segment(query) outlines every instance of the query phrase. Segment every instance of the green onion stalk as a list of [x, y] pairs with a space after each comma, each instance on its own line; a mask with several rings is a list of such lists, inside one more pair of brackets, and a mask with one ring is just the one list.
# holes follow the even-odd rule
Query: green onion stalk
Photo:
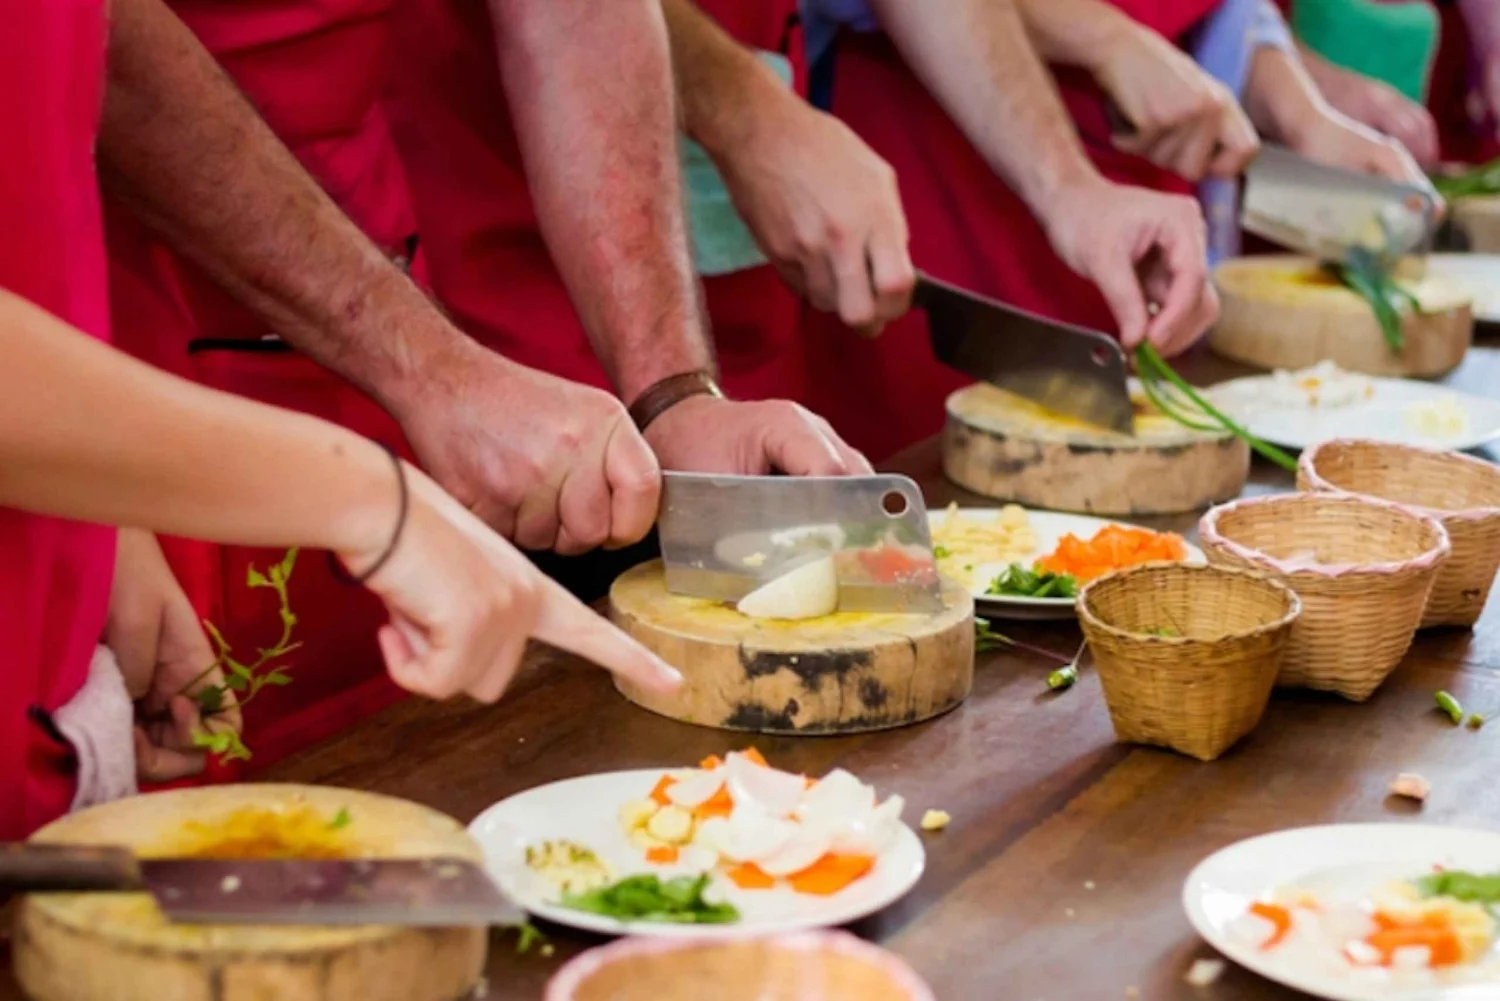
[[[1154, 346], [1144, 342], [1135, 349], [1135, 363], [1143, 389], [1149, 401], [1165, 416], [1190, 429], [1215, 432], [1227, 431], [1244, 440], [1253, 450], [1287, 471], [1297, 472], [1297, 461], [1290, 454], [1258, 438], [1210, 403], [1179, 375], [1161, 356]], [[1173, 396], [1174, 392], [1185, 398], [1197, 412], [1189, 413], [1183, 403]]]

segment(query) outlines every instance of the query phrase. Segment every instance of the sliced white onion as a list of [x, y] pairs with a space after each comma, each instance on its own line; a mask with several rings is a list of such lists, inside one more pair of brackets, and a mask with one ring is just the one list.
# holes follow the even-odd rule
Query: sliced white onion
[[878, 807], [861, 817], [854, 818], [843, 826], [835, 833], [830, 850], [836, 853], [877, 856], [888, 850], [896, 838], [905, 801], [898, 795], [892, 795]]
[[708, 771], [694, 771], [666, 789], [666, 796], [673, 804], [692, 810], [706, 802], [717, 793], [724, 783], [724, 775], [722, 769], [715, 769]]
[[832, 556], [825, 556], [813, 560], [764, 584], [744, 597], [737, 605], [738, 611], [749, 617], [770, 619], [795, 620], [814, 618], [830, 614], [838, 608], [838, 580]]
[[730, 794], [736, 804], [753, 803], [774, 817], [790, 816], [802, 800], [806, 787], [803, 777], [757, 764], [752, 760], [737, 752], [728, 755], [724, 768]]
[[846, 770], [836, 769], [803, 793], [802, 800], [796, 811], [796, 816], [801, 820], [831, 829], [867, 815], [875, 808], [876, 796], [873, 788], [861, 782]]
[[804, 824], [796, 827], [792, 837], [775, 852], [757, 861], [758, 867], [767, 874], [778, 878], [788, 876], [806, 869], [830, 851], [831, 835], [827, 830], [813, 825]]
[[718, 850], [725, 858], [736, 862], [757, 861], [774, 855], [785, 847], [799, 832], [799, 826], [772, 816], [751, 803], [737, 803], [721, 833], [714, 835], [719, 839]]

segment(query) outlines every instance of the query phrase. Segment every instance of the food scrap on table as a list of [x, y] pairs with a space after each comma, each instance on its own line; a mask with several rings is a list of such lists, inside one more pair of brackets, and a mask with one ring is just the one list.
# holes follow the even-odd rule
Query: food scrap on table
[[1207, 987], [1216, 982], [1225, 973], [1226, 965], [1224, 961], [1213, 959], [1199, 959], [1192, 964], [1184, 978], [1189, 985], [1196, 987]]
[[1389, 783], [1388, 790], [1391, 795], [1413, 800], [1420, 803], [1427, 799], [1431, 790], [1430, 783], [1421, 775], [1414, 773], [1400, 773]]
[[1456, 726], [1464, 722], [1465, 715], [1463, 707], [1455, 697], [1448, 692], [1440, 690], [1435, 693], [1434, 700], [1437, 708], [1449, 717]]
[[696, 768], [663, 774], [647, 797], [622, 804], [618, 814], [622, 829], [650, 865], [674, 865], [719, 874], [741, 889], [750, 890], [786, 886], [797, 892], [822, 896], [835, 894], [868, 873], [899, 832], [904, 800], [897, 795], [878, 802], [874, 789], [840, 768], [817, 780], [772, 768], [758, 751], [751, 749], [705, 760]]
[[951, 815], [946, 811], [934, 809], [928, 809], [924, 814], [920, 822], [922, 830], [930, 832], [937, 832], [945, 829], [951, 821]]
[[1110, 525], [1101, 529], [1089, 540], [1085, 541], [1070, 533], [1061, 540], [1055, 550], [1037, 562], [1038, 569], [1071, 576], [1080, 584], [1085, 584], [1113, 571], [1153, 561], [1181, 562], [1188, 557], [1183, 539], [1174, 533], [1159, 533], [1147, 529], [1118, 525]]

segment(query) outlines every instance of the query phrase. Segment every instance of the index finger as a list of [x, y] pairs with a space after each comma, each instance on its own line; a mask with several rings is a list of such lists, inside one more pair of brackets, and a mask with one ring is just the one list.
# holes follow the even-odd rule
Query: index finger
[[538, 619], [532, 633], [533, 637], [555, 647], [575, 654], [651, 692], [670, 694], [683, 684], [681, 674], [585, 605], [554, 581], [544, 577], [541, 589]]

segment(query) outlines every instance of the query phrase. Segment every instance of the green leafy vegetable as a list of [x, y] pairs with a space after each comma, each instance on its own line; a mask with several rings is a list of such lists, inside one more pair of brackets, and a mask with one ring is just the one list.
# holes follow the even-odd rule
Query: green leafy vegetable
[[1390, 263], [1380, 255], [1363, 247], [1354, 247], [1349, 250], [1345, 263], [1327, 266], [1334, 277], [1361, 297], [1370, 305], [1380, 326], [1384, 340], [1392, 353], [1399, 353], [1404, 347], [1404, 334], [1402, 324], [1402, 309], [1422, 312], [1419, 301], [1392, 276]]
[[989, 595], [1018, 596], [1041, 598], [1074, 598], [1077, 594], [1077, 581], [1072, 575], [1055, 573], [1038, 568], [1028, 569], [1020, 564], [1012, 564], [992, 581], [984, 592]]
[[516, 954], [526, 954], [536, 945], [546, 943], [546, 937], [541, 931], [529, 922], [523, 922], [516, 926], [518, 936], [515, 950]]
[[707, 873], [696, 876], [684, 876], [665, 881], [653, 874], [628, 877], [606, 887], [578, 894], [563, 894], [562, 903], [568, 908], [610, 917], [623, 921], [646, 921], [685, 924], [724, 924], [736, 922], [740, 917], [738, 910], [729, 903], [712, 904], [704, 900], [704, 892], [711, 881]]
[[[284, 667], [276, 667], [274, 663], [300, 647], [291, 637], [299, 619], [291, 610], [288, 586], [298, 555], [298, 548], [291, 548], [278, 563], [270, 565], [264, 573], [252, 566], [248, 568], [246, 582], [250, 589], [274, 589], [279, 601], [279, 617], [282, 627], [281, 635], [272, 647], [258, 650], [258, 657], [249, 664], [237, 660], [229, 643], [212, 623], [205, 621], [204, 626], [218, 652], [215, 661], [181, 689], [181, 693], [195, 699], [205, 720], [223, 712], [230, 703], [228, 693], [233, 692], [240, 707], [249, 703], [265, 686], [280, 687], [292, 682]], [[253, 756], [238, 734], [228, 731], [206, 731], [194, 734], [193, 743], [226, 761], [248, 760]], [[224, 682], [216, 685], [204, 685], [205, 680], [216, 670], [223, 672]]]
[[329, 824], [329, 828], [333, 830], [341, 829], [349, 825], [352, 821], [352, 816], [347, 807], [342, 807]]
[[935, 545], [933, 550], [935, 559], [946, 559], [951, 557], [952, 553], [950, 549], [941, 545]]
[[1500, 873], [1489, 875], [1481, 875], [1455, 870], [1445, 870], [1418, 879], [1414, 882], [1423, 897], [1445, 897], [1468, 903], [1500, 904]]
[[975, 617], [976, 637], [975, 652], [984, 652], [1004, 647], [1011, 646], [1013, 641], [1006, 636], [992, 629], [989, 620]]
[[[1151, 403], [1167, 417], [1191, 429], [1210, 431], [1226, 430], [1245, 441], [1252, 449], [1284, 469], [1293, 472], [1297, 471], [1297, 462], [1291, 455], [1256, 437], [1211, 404], [1166, 363], [1154, 346], [1143, 342], [1135, 351], [1136, 366], [1144, 390]], [[1196, 412], [1189, 415], [1189, 407]]]
[[1440, 195], [1446, 200], [1451, 202], [1470, 197], [1500, 194], [1500, 158], [1456, 175], [1432, 177], [1433, 183]]
[[1456, 698], [1446, 691], [1437, 691], [1434, 697], [1437, 708], [1449, 716], [1455, 725], [1463, 724], [1465, 714], [1462, 706]]

